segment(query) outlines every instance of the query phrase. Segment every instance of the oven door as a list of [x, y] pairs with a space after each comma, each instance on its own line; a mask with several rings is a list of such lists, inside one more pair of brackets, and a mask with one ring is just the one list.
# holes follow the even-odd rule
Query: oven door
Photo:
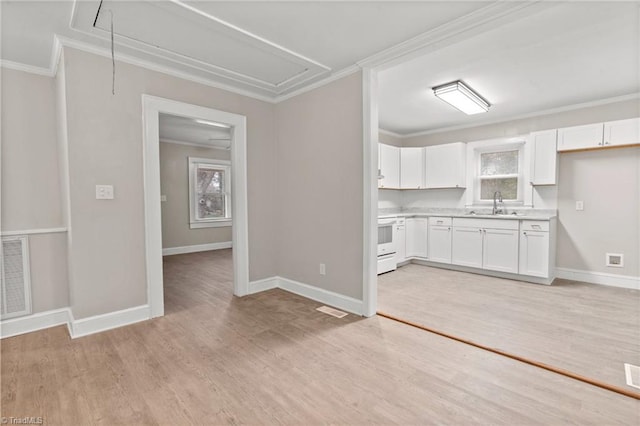
[[396, 251], [395, 246], [394, 235], [396, 219], [385, 219], [383, 220], [379, 220], [378, 225], [378, 256], [386, 256], [395, 254]]

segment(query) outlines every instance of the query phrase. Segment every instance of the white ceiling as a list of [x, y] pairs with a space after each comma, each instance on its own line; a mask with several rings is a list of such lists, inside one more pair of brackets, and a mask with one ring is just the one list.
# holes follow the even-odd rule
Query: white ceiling
[[[638, 2], [571, 2], [550, 7], [528, 17], [499, 27], [384, 71], [379, 74], [379, 116], [381, 128], [404, 135], [424, 131], [432, 131], [499, 121], [532, 113], [636, 93], [640, 90], [640, 40], [639, 35], [640, 11]], [[463, 80], [492, 104], [489, 113], [468, 116], [435, 97], [431, 87], [459, 79]]]
[[201, 123], [192, 118], [176, 116], [167, 114], [160, 114], [159, 121], [159, 135], [161, 141], [199, 146], [203, 147], [225, 149], [229, 149], [231, 137], [230, 129]]
[[[540, 3], [526, 10], [523, 2], [488, 2], [310, 1], [279, 2], [211, 1], [104, 1], [98, 13], [99, 0], [77, 1], [1, 1], [1, 57], [3, 66], [53, 73], [55, 69], [55, 38], [64, 45], [108, 54], [110, 18], [113, 13], [117, 57], [266, 100], [279, 101], [314, 83], [342, 74], [382, 57], [398, 62], [399, 52], [409, 52], [414, 59], [380, 73], [380, 127], [401, 134], [500, 121], [524, 114], [638, 92], [639, 2], [594, 2]], [[430, 87], [460, 78], [491, 102], [491, 112], [468, 117], [433, 97]]]
[[302, 1], [298, 2], [130, 1], [97, 0], [86, 0], [77, 2], [63, 1], [2, 1], [2, 60], [51, 70], [54, 33], [65, 44], [74, 47], [89, 48], [96, 46], [107, 52], [109, 47], [111, 16], [113, 12], [116, 52], [121, 57], [128, 56], [187, 74], [197, 79], [212, 81], [270, 99], [287, 94], [352, 67], [360, 60], [486, 6], [492, 2], [318, 2]]

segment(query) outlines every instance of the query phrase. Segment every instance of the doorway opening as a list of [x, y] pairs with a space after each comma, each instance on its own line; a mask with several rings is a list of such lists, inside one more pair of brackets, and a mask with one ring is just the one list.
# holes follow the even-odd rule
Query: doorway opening
[[[232, 255], [226, 250], [226, 258], [233, 264], [233, 295], [242, 296], [248, 294], [248, 231], [246, 149], [246, 117], [214, 109], [151, 96], [143, 95], [144, 145], [145, 241], [148, 299], [151, 317], [164, 316], [163, 254], [192, 253], [233, 247]], [[172, 163], [183, 172], [161, 167], [161, 163]], [[221, 250], [216, 256], [225, 259], [225, 251]], [[182, 175], [180, 181], [170, 178], [175, 174]], [[177, 156], [185, 157], [180, 168]], [[166, 177], [164, 187], [161, 179]], [[163, 224], [163, 207], [165, 215]]]

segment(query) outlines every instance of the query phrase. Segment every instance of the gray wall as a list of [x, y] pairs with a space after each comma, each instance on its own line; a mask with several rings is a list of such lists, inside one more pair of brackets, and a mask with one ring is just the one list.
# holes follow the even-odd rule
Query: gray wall
[[[276, 119], [278, 135], [278, 175], [277, 179], [278, 193], [277, 202], [279, 209], [277, 226], [279, 230], [276, 249], [278, 256], [278, 272], [281, 276], [358, 299], [362, 299], [362, 227], [363, 209], [362, 74], [356, 73], [314, 90], [282, 102], [276, 105]], [[319, 275], [319, 263], [326, 263], [326, 276]]]
[[[1, 180], [2, 184], [1, 231], [59, 228], [65, 226], [61, 211], [61, 196], [57, 156], [55, 92], [54, 80], [51, 78], [2, 68], [1, 77], [2, 94], [1, 103], [1, 147], [2, 151]], [[33, 313], [69, 306], [69, 294], [67, 280], [66, 233], [29, 235], [29, 240]]]
[[[111, 94], [111, 63], [109, 59], [65, 47], [66, 97], [68, 130], [70, 189], [69, 193], [72, 234], [70, 277], [73, 313], [77, 319], [145, 304], [147, 292], [145, 271], [142, 136], [142, 93], [218, 109], [247, 116], [249, 232], [249, 264], [251, 281], [276, 275], [276, 261], [273, 243], [275, 239], [275, 204], [276, 156], [274, 108], [271, 104], [127, 64], [117, 62], [116, 95]], [[115, 200], [95, 200], [95, 184], [113, 184], [115, 189]]]
[[[557, 205], [559, 222], [557, 266], [572, 269], [633, 276], [640, 275], [640, 231], [639, 227], [640, 207], [638, 201], [640, 194], [640, 173], [639, 148], [622, 148], [580, 153], [560, 153], [559, 179], [557, 186], [539, 187], [534, 190], [534, 207], [553, 208]], [[482, 126], [406, 138], [402, 139], [402, 146], [424, 146], [461, 141], [465, 142], [526, 134], [533, 131], [630, 118], [640, 116], [640, 102], [638, 99]], [[429, 191], [406, 191], [403, 195], [403, 207], [425, 206], [442, 206], [444, 200], [451, 198], [450, 202], [455, 203], [456, 193], [451, 191], [439, 195]], [[625, 257], [625, 268], [605, 267], [605, 252], [623, 253]], [[578, 199], [585, 202], [585, 211], [575, 211], [575, 203]], [[460, 200], [456, 206], [462, 207]]]
[[[560, 155], [560, 178], [558, 192], [559, 221], [558, 234], [557, 266], [574, 269], [632, 276], [640, 276], [640, 148], [631, 147], [599, 151], [564, 153]], [[605, 253], [623, 253], [625, 257], [624, 268], [605, 267]], [[575, 211], [575, 204], [577, 200], [584, 201], [584, 211]]]
[[190, 220], [189, 204], [188, 157], [193, 157], [224, 160], [230, 160], [230, 151], [203, 147], [189, 146], [173, 143], [160, 143], [160, 162], [161, 192], [167, 197], [167, 201], [161, 203], [162, 209], [162, 248], [180, 247], [210, 243], [227, 242], [232, 241], [231, 227], [220, 227], [191, 229], [189, 224]]
[[16, 230], [59, 227], [63, 225], [61, 209], [56, 137], [55, 93], [54, 80], [48, 77], [35, 75], [3, 68], [1, 81], [2, 87], [2, 212], [2, 230]]

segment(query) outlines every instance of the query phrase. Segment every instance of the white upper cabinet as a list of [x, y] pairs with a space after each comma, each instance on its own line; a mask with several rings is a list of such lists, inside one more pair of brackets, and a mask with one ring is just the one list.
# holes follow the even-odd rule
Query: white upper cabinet
[[389, 188], [396, 189], [400, 188], [400, 149], [397, 147], [384, 144], [379, 144], [379, 165], [378, 188]]
[[640, 118], [635, 118], [631, 119], [621, 120], [604, 123], [604, 141], [603, 139], [604, 146], [628, 145], [639, 144], [640, 142]]
[[463, 142], [425, 147], [425, 180], [426, 188], [464, 188], [466, 185], [466, 147]]
[[400, 149], [400, 189], [420, 189], [425, 187], [425, 162], [424, 153], [425, 149], [420, 147], [404, 147]]
[[557, 150], [556, 146], [557, 140], [557, 129], [530, 133], [530, 143], [532, 144], [531, 169], [531, 185], [555, 185], [557, 177]]
[[603, 141], [604, 123], [595, 123], [597, 124], [592, 124], [558, 129], [558, 134], [557, 151], [563, 151], [578, 150], [582, 149], [595, 148], [603, 146]]

